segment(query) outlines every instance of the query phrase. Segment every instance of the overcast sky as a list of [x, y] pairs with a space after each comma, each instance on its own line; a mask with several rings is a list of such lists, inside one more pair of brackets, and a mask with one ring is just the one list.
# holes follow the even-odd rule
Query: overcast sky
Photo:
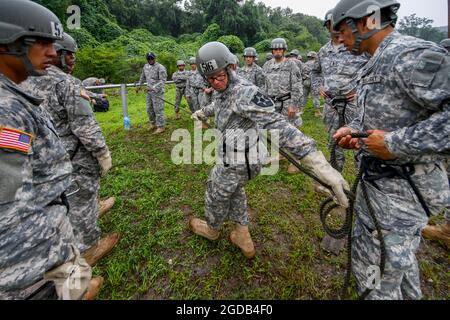
[[[448, 25], [447, 6], [447, 0], [398, 0], [401, 4], [399, 15], [400, 18], [415, 13], [420, 17], [425, 17], [434, 20], [434, 26], [439, 27]], [[319, 17], [320, 19], [324, 18], [326, 12], [337, 4], [340, 0], [256, 0], [256, 3], [260, 1], [271, 7], [290, 7], [295, 13], [298, 12]]]

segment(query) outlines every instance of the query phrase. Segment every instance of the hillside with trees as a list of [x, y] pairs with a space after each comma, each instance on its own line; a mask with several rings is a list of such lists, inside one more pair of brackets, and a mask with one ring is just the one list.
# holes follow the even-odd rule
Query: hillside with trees
[[158, 55], [159, 62], [165, 65], [169, 74], [175, 71], [177, 59], [187, 59], [195, 54], [196, 50], [206, 42], [218, 40], [225, 43], [238, 57], [246, 46], [254, 46], [263, 60], [270, 46], [270, 40], [276, 37], [283, 37], [287, 40], [290, 49], [298, 49], [303, 53], [312, 50], [318, 50], [329, 39], [320, 19], [299, 13], [293, 13], [291, 9], [271, 8], [261, 3], [257, 3], [253, 0], [191, 0], [187, 1], [173, 0], [36, 0], [57, 14], [65, 24], [70, 15], [65, 12], [70, 5], [78, 5], [81, 10], [81, 29], [72, 30], [66, 29], [78, 42], [80, 49], [77, 55], [78, 60], [75, 75], [82, 79], [93, 75], [106, 78], [108, 82], [132, 82], [137, 81], [142, 65], [145, 61], [144, 56], [146, 52], [153, 51]]

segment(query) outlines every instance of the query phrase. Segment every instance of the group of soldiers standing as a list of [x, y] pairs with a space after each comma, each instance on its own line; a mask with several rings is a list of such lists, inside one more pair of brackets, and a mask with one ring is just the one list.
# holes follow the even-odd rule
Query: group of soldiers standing
[[[239, 69], [239, 59], [221, 42], [206, 43], [189, 62], [191, 70], [186, 72], [184, 61], [177, 61], [178, 70], [172, 77], [177, 88], [175, 112], [178, 117], [181, 99], [185, 96], [194, 121], [205, 124], [211, 116], [220, 134], [218, 160], [207, 179], [205, 197], [205, 219], [192, 218], [189, 223], [194, 233], [212, 241], [218, 240], [224, 222], [230, 219], [234, 224], [229, 238], [249, 260], [257, 254], [249, 228], [250, 223], [244, 186], [259, 174], [264, 163], [264, 157], [251, 161], [250, 152], [258, 144], [244, 139], [244, 145], [230, 148], [230, 130], [240, 129], [256, 133], [256, 142], [263, 129], [279, 133], [279, 147], [285, 149], [323, 183], [317, 190], [331, 196], [338, 207], [344, 209], [350, 207], [349, 186], [341, 174], [345, 160], [342, 148], [353, 150], [361, 178], [355, 200], [356, 216], [352, 236], [352, 268], [360, 294], [366, 291], [371, 267], [384, 263], [380, 281], [366, 296], [370, 299], [418, 299], [422, 297], [416, 252], [423, 233], [449, 243], [450, 188], [446, 168], [450, 153], [450, 55], [446, 49], [433, 43], [400, 34], [395, 29], [399, 4], [396, 0], [376, 0], [381, 19], [379, 29], [370, 26], [371, 11], [357, 0], [342, 0], [326, 15], [324, 26], [328, 28], [331, 40], [316, 54], [310, 51], [307, 63], [302, 63], [296, 50], [289, 53], [286, 41], [280, 37], [271, 42], [272, 56], [261, 69], [255, 62], [257, 56], [255, 48], [244, 49], [245, 65]], [[92, 279], [92, 266], [118, 243], [119, 233], [102, 236], [96, 222], [114, 203], [113, 197], [102, 203], [98, 197], [100, 178], [112, 168], [112, 158], [104, 137], [89, 105], [96, 93], [85, 90], [82, 82], [71, 75], [75, 64], [76, 42], [63, 32], [59, 19], [45, 7], [27, 0], [3, 0], [0, 4], [1, 35], [0, 40], [0, 182], [0, 299], [32, 299], [54, 297], [60, 299], [92, 299], [98, 292], [103, 280], [99, 277]], [[156, 54], [149, 53], [139, 83], [147, 82], [147, 113], [153, 130], [158, 134], [165, 131], [164, 96], [167, 73], [165, 67], [156, 62]], [[315, 141], [301, 132], [301, 115], [311, 91], [317, 116], [321, 116], [319, 94], [325, 101], [323, 118], [328, 130], [330, 152], [333, 156], [329, 163], [317, 148]], [[444, 212], [447, 220], [443, 226], [427, 226], [429, 216]]]

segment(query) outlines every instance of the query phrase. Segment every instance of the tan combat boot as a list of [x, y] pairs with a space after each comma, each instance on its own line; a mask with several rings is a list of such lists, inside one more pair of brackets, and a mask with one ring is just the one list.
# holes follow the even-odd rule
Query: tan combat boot
[[91, 279], [89, 284], [87, 292], [84, 294], [83, 299], [84, 300], [93, 300], [98, 294], [102, 286], [104, 281], [103, 277], [98, 277]]
[[300, 171], [295, 165], [291, 164], [288, 166], [288, 170], [287, 170], [290, 175], [291, 173], [291, 175], [299, 173]]
[[209, 129], [210, 128], [208, 124], [209, 123], [203, 122], [202, 123], [202, 129]]
[[239, 224], [235, 224], [235, 228], [230, 234], [230, 239], [232, 243], [239, 247], [246, 258], [250, 259], [254, 257], [256, 253], [253, 242], [251, 238], [251, 236], [249, 232], [248, 226], [244, 226]]
[[165, 131], [165, 127], [157, 127], [156, 131], [152, 134], [160, 134], [164, 132]]
[[427, 225], [422, 231], [422, 233], [423, 237], [430, 240], [441, 241], [448, 247], [446, 248], [450, 248], [450, 224], [449, 222], [445, 223], [446, 224], [433, 226], [431, 225]]
[[115, 203], [116, 199], [115, 197], [111, 197], [103, 201], [101, 199], [99, 202], [99, 208], [100, 206], [99, 213], [99, 217], [103, 216], [106, 213], [112, 208]]
[[211, 228], [207, 225], [206, 221], [196, 218], [192, 218], [189, 222], [190, 229], [196, 234], [206, 238], [209, 240], [214, 241], [218, 239], [219, 237], [219, 233], [218, 231]]
[[315, 117], [322, 117], [322, 114], [320, 110], [316, 110], [315, 115], [314, 113]]
[[178, 119], [176, 120], [180, 119], [180, 117], [179, 113], [176, 113], [175, 115], [175, 119]]
[[101, 239], [93, 246], [84, 252], [82, 256], [91, 267], [98, 263], [96, 262], [108, 254], [114, 247], [117, 243], [120, 237], [119, 233], [113, 233], [106, 236]]

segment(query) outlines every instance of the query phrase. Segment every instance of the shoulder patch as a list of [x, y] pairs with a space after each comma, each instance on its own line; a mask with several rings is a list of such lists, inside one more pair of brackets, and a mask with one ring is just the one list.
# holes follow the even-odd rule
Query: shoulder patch
[[0, 126], [0, 148], [14, 150], [19, 151], [25, 153], [30, 153], [31, 147], [33, 137], [31, 134], [15, 129]]
[[255, 104], [263, 108], [275, 107], [274, 106], [274, 102], [267, 96], [260, 92], [257, 92], [253, 97], [253, 98], [251, 101]]
[[425, 50], [419, 58], [419, 61], [416, 66], [416, 70], [418, 70], [426, 72], [437, 72], [442, 64], [445, 57], [445, 53], [438, 52], [431, 50]]

